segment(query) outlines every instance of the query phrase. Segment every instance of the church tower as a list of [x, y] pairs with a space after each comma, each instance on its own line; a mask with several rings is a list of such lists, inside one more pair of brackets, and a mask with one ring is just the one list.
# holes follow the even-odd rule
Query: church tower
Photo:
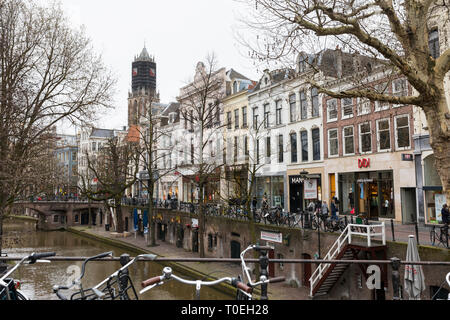
[[129, 94], [128, 101], [128, 126], [130, 127], [138, 124], [141, 117], [146, 115], [149, 103], [159, 103], [159, 95], [156, 91], [157, 86], [156, 75], [157, 70], [154, 58], [150, 56], [145, 46], [144, 47], [140, 55], [135, 57], [134, 62], [132, 62], [132, 90]]

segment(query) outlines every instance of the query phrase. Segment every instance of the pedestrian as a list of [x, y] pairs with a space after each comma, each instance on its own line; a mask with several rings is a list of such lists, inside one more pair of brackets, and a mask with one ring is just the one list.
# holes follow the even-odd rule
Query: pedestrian
[[330, 206], [331, 208], [331, 219], [333, 220], [337, 220], [337, 211], [336, 202], [335, 198], [333, 198]]
[[444, 204], [441, 210], [442, 220], [443, 224], [445, 225], [450, 224], [450, 212], [449, 208], [447, 204]]
[[322, 215], [328, 216], [329, 212], [328, 206], [326, 201], [323, 201], [321, 208], [322, 208]]

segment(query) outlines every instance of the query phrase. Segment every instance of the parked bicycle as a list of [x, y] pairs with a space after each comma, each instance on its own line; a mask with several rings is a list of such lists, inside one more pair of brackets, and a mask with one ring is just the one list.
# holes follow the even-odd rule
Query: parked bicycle
[[157, 257], [152, 254], [141, 254], [131, 260], [128, 254], [123, 254], [120, 258], [121, 268], [92, 288], [92, 291], [97, 292], [98, 299], [103, 300], [139, 300], [133, 283], [130, 277], [128, 268], [137, 261], [142, 259], [147, 260], [153, 260]]
[[438, 247], [441, 243], [444, 247], [449, 248], [449, 240], [448, 231], [449, 227], [446, 223], [444, 226], [437, 228], [437, 227], [433, 225], [430, 231], [430, 240], [432, 245], [435, 245], [437, 241], [437, 245]]
[[43, 259], [48, 257], [55, 256], [55, 252], [44, 252], [42, 253], [33, 253], [30, 255], [24, 257], [13, 267], [4, 274], [0, 279], [0, 300], [29, 300], [26, 296], [20, 289], [20, 282], [12, 278], [8, 277], [15, 271], [23, 264], [47, 263], [51, 262]]
[[[62, 286], [56, 285], [53, 287], [53, 291], [57, 296], [61, 300], [96, 300], [104, 298], [105, 296], [104, 292], [101, 291], [96, 288], [92, 288], [84, 289], [83, 288], [81, 280], [85, 274], [86, 264], [90, 261], [100, 259], [107, 257], [112, 257], [112, 250], [95, 256], [90, 257], [84, 260], [82, 264], [81, 273], [77, 279], [73, 280], [71, 284], [67, 286]], [[77, 291], [71, 295], [69, 299], [59, 291], [62, 290], [69, 290], [76, 286], [77, 286]]]
[[171, 280], [175, 280], [188, 285], [195, 285], [195, 299], [198, 300], [200, 299], [200, 292], [202, 286], [212, 286], [217, 285], [223, 282], [228, 282], [234, 287], [245, 292], [251, 292], [251, 288], [247, 286], [237, 278], [225, 277], [212, 281], [192, 280], [188, 280], [173, 274], [172, 268], [168, 267], [165, 267], [161, 276], [154, 277], [144, 281], [141, 284], [143, 289], [140, 292], [140, 294], [144, 294], [146, 292]]
[[[247, 286], [252, 290], [245, 290], [238, 288], [236, 300], [254, 300], [253, 295], [253, 289], [256, 287], [261, 286], [261, 300], [266, 299], [267, 297], [267, 285], [270, 283], [274, 283], [281, 282], [285, 281], [285, 277], [281, 277], [269, 278], [267, 271], [268, 264], [267, 251], [273, 250], [273, 247], [267, 246], [251, 245], [241, 252], [240, 256], [242, 272], [247, 282]], [[247, 265], [245, 261], [245, 255], [249, 250], [254, 250], [261, 253], [259, 265], [260, 265], [260, 276], [259, 281], [253, 280], [250, 275], [250, 269]], [[240, 277], [237, 278], [241, 281]]]

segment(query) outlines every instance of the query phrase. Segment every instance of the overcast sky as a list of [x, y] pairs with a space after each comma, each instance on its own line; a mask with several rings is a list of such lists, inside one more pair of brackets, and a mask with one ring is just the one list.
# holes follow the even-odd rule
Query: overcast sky
[[[211, 52], [215, 52], [220, 67], [232, 68], [254, 80], [260, 80], [251, 60], [242, 52], [249, 52], [237, 43], [235, 33], [240, 24], [238, 20], [244, 13], [240, 4], [232, 0], [197, 0], [193, 1], [179, 0], [162, 1], [136, 0], [119, 1], [103, 0], [61, 0], [63, 7], [74, 26], [84, 25], [86, 33], [91, 40], [96, 51], [101, 54], [105, 63], [117, 76], [118, 81], [115, 99], [116, 110], [103, 118], [97, 125], [104, 128], [119, 128], [127, 125], [127, 99], [131, 84], [131, 64], [135, 56], [141, 52], [145, 44], [150, 55], [155, 56], [158, 70], [157, 83], [162, 103], [175, 101], [180, 89], [193, 77], [196, 64], [207, 56]], [[74, 129], [58, 129], [70, 134], [74, 134]]]

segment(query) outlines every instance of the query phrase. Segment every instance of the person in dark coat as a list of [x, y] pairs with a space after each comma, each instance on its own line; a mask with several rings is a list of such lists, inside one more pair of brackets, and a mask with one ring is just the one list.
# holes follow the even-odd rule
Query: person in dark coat
[[337, 220], [337, 208], [335, 199], [333, 198], [331, 202], [330, 209], [331, 207], [331, 219], [333, 220]]
[[450, 224], [450, 213], [449, 208], [447, 204], [444, 204], [441, 210], [442, 220], [443, 224], [445, 225]]

